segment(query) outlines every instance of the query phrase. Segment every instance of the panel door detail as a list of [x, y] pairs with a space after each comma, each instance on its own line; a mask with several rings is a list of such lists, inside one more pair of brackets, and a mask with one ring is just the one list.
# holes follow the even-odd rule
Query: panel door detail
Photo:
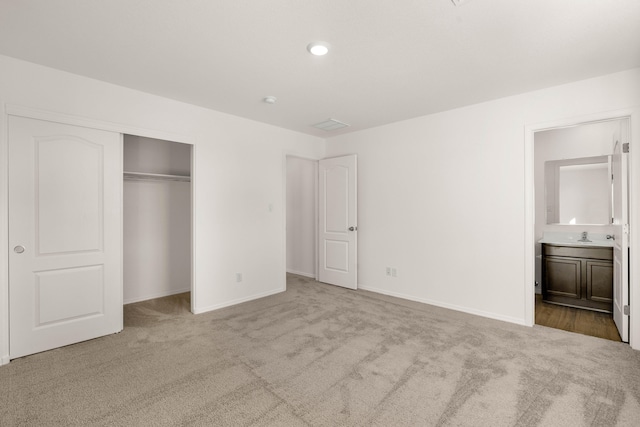
[[598, 302], [602, 302], [611, 305], [613, 300], [613, 271], [614, 267], [612, 262], [608, 262], [588, 260], [586, 264], [587, 275], [586, 280], [586, 299]]
[[9, 224], [10, 358], [15, 358], [122, 331], [121, 214], [122, 162], [121, 135], [116, 133], [14, 116], [9, 116]]
[[355, 155], [320, 160], [319, 165], [319, 246], [318, 250], [319, 258], [319, 281], [352, 289], [357, 289], [357, 159]]

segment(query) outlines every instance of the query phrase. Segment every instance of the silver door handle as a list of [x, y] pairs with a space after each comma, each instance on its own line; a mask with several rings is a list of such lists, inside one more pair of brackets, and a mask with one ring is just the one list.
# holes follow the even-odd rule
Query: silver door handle
[[23, 253], [25, 251], [25, 247], [20, 245], [14, 247], [14, 252], [18, 253], [19, 254]]

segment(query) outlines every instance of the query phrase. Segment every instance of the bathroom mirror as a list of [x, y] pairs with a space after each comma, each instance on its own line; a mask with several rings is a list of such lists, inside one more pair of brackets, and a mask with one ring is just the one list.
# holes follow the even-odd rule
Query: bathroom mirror
[[611, 217], [611, 156], [599, 156], [584, 158], [556, 160], [545, 162], [545, 182], [546, 214], [547, 224], [580, 225], [605, 225], [610, 223]]

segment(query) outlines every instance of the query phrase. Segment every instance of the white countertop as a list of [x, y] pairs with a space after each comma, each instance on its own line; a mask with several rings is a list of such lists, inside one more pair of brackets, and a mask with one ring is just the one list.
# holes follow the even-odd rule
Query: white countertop
[[542, 239], [538, 240], [538, 243], [542, 243], [566, 246], [579, 246], [602, 247], [614, 247], [614, 239], [606, 239], [606, 234], [594, 233], [589, 233], [587, 237], [588, 242], [581, 241], [582, 233], [562, 232], [544, 232]]

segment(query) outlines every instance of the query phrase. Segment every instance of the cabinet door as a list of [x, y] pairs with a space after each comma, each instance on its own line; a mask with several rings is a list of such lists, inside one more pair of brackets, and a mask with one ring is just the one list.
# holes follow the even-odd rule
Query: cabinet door
[[555, 296], [579, 299], [582, 297], [581, 286], [581, 260], [562, 257], [545, 257], [545, 282], [544, 297], [550, 297]]
[[609, 262], [586, 260], [586, 299], [611, 304], [613, 301], [613, 264]]

